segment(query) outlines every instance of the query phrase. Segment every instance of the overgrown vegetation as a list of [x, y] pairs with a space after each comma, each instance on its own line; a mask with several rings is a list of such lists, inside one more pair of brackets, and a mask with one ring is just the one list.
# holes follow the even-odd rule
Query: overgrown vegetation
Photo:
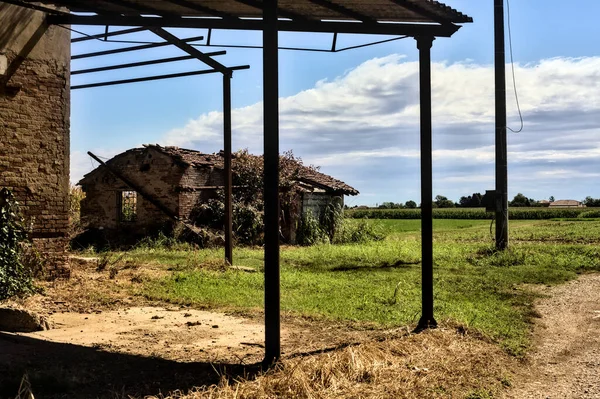
[[356, 223], [344, 217], [344, 211], [341, 206], [341, 201], [333, 201], [328, 203], [318, 221], [309, 210], [302, 217], [300, 221], [297, 233], [297, 238], [298, 244], [308, 246], [323, 243], [339, 244], [360, 243], [364, 243], [381, 240], [386, 236], [376, 223], [368, 223], [366, 220]]
[[[313, 245], [319, 243], [335, 243], [362, 242], [383, 238], [371, 228], [362, 225], [363, 231], [356, 231], [354, 224], [345, 224], [341, 197], [335, 197], [315, 216], [309, 211], [302, 214], [299, 187], [297, 183], [302, 169], [313, 169], [315, 167], [303, 165], [302, 160], [289, 151], [280, 156], [280, 222], [283, 241], [290, 240], [293, 244], [292, 234], [283, 232], [295, 231], [295, 242], [300, 245]], [[232, 213], [233, 231], [237, 244], [248, 245], [262, 245], [264, 228], [263, 217], [264, 206], [263, 197], [263, 157], [250, 155], [246, 149], [235, 153], [232, 165], [233, 173], [233, 183], [236, 188], [233, 193]], [[217, 198], [199, 202], [192, 211], [191, 220], [198, 226], [202, 226], [222, 231], [224, 224], [225, 204], [223, 190], [217, 192]]]
[[69, 215], [70, 237], [72, 238], [79, 234], [83, 232], [83, 228], [81, 222], [80, 214], [81, 208], [81, 201], [85, 198], [85, 194], [80, 187], [76, 186], [69, 186]]
[[27, 233], [24, 225], [24, 221], [20, 213], [19, 206], [11, 191], [3, 187], [0, 191], [0, 300], [14, 296], [27, 294], [33, 292], [32, 270], [24, 261], [24, 244], [27, 238]]

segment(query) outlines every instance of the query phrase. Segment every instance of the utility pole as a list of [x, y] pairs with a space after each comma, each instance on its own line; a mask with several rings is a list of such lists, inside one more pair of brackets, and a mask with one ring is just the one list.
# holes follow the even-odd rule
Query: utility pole
[[495, 197], [496, 241], [496, 247], [499, 251], [508, 248], [508, 185], [507, 152], [507, 130], [506, 93], [505, 58], [504, 7], [504, 0], [494, 0], [495, 79], [495, 161], [496, 169], [495, 176], [496, 180]]

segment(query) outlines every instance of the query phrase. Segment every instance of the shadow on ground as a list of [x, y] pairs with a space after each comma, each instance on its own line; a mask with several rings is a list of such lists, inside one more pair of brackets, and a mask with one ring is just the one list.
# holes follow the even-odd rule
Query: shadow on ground
[[387, 262], [383, 262], [379, 264], [373, 266], [355, 265], [343, 265], [334, 267], [328, 270], [329, 271], [339, 272], [354, 271], [363, 271], [367, 272], [375, 270], [386, 270], [400, 268], [407, 268], [414, 265], [418, 265], [422, 262], [418, 261], [405, 261], [399, 260], [393, 263]]
[[260, 364], [245, 365], [225, 363], [193, 362], [188, 363], [172, 361], [156, 357], [147, 357], [111, 352], [91, 347], [62, 343], [50, 342], [43, 340], [4, 333], [0, 333], [0, 398], [15, 398], [22, 376], [27, 372], [35, 397], [47, 398], [124, 398], [163, 394], [176, 390], [186, 391], [196, 386], [217, 384], [222, 376], [253, 378], [260, 370]]

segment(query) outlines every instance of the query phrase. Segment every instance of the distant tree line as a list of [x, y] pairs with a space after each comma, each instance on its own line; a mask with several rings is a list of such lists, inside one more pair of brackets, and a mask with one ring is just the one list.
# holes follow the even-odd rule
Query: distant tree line
[[[474, 193], [471, 195], [460, 197], [459, 201], [455, 202], [442, 195], [436, 195], [433, 202], [433, 208], [468, 208], [493, 207], [494, 201], [493, 195], [489, 193], [484, 194], [478, 193]], [[517, 193], [509, 203], [510, 207], [544, 207], [555, 201], [554, 196], [550, 196], [548, 201], [539, 201], [528, 197], [521, 193]], [[409, 209], [420, 208], [421, 204], [417, 204], [414, 200], [410, 200], [405, 203], [384, 202], [380, 204], [376, 204], [376, 208], [383, 209]], [[600, 207], [600, 198], [596, 199], [588, 196], [581, 202], [588, 207]]]

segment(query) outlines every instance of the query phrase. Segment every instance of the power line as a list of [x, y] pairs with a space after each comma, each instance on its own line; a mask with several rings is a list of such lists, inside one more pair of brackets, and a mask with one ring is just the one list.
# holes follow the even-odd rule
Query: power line
[[516, 82], [515, 75], [515, 71], [513, 55], [512, 38], [511, 28], [510, 9], [510, 0], [506, 0], [507, 4], [507, 15], [508, 29], [509, 43], [509, 47], [511, 62], [512, 77], [514, 93], [515, 93], [515, 98], [520, 120], [520, 127], [517, 131], [507, 126], [507, 129], [514, 133], [520, 133], [524, 127], [524, 123], [521, 111], [518, 95]]

